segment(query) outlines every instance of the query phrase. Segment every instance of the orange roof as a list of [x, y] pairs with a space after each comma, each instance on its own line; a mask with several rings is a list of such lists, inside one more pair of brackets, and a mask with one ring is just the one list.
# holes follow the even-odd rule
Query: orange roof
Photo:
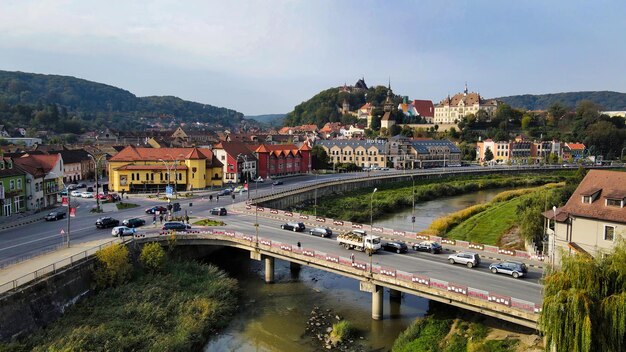
[[305, 142], [300, 148], [301, 151], [309, 151], [313, 149], [309, 146], [309, 144]]
[[166, 160], [208, 159], [212, 158], [212, 153], [209, 149], [199, 148], [141, 148], [132, 146], [128, 146], [108, 160], [113, 162], [120, 161], [143, 161], [152, 160], [152, 161], [161, 159]]
[[585, 145], [581, 143], [566, 143], [567, 146], [572, 150], [583, 150], [585, 149]]

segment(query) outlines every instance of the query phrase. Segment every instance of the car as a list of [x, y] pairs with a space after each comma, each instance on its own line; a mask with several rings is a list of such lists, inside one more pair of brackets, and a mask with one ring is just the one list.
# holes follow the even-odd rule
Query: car
[[413, 244], [412, 248], [417, 251], [422, 251], [429, 252], [435, 254], [441, 253], [442, 251], [442, 246], [438, 242], [430, 241], [424, 241], [419, 243]]
[[490, 271], [495, 274], [501, 273], [510, 275], [515, 278], [523, 277], [528, 271], [526, 264], [520, 262], [512, 261], [501, 261], [503, 262], [492, 263], [489, 267]]
[[106, 200], [114, 202], [116, 201], [120, 201], [121, 199], [121, 197], [116, 193], [108, 193], [106, 197]]
[[163, 206], [158, 206], [158, 205], [149, 208], [145, 210], [145, 213], [150, 214], [156, 214], [157, 210], [160, 214], [167, 212], [167, 208]]
[[227, 214], [227, 209], [223, 207], [222, 207], [211, 208], [210, 213], [211, 215], [226, 216]]
[[100, 199], [104, 200], [107, 199], [107, 195], [104, 194], [104, 193], [100, 193], [95, 196], [96, 199]]
[[480, 257], [477, 253], [469, 252], [457, 252], [459, 253], [452, 254], [448, 257], [448, 261], [452, 264], [461, 264], [465, 265], [470, 268], [480, 265]]
[[176, 231], [181, 230], [185, 231], [186, 230], [191, 229], [191, 225], [185, 224], [181, 222], [167, 222], [162, 226], [162, 230], [174, 230]]
[[117, 226], [112, 229], [112, 236], [118, 237], [122, 237], [127, 235], [131, 236], [135, 234], [136, 230], [134, 228], [130, 228], [126, 226]]
[[385, 171], [389, 171], [389, 168], [388, 167], [384, 167], [379, 170]]
[[94, 190], [94, 188], [92, 187], [87, 187], [86, 191], [89, 192], [93, 192]]
[[217, 194], [217, 196], [226, 196], [231, 194], [231, 189], [226, 189], [219, 191]]
[[263, 183], [264, 181], [264, 179], [263, 178], [259, 176], [258, 178], [253, 180], [254, 182], [259, 183]]
[[76, 188], [84, 188], [88, 186], [84, 183], [78, 183], [77, 185], [76, 183]]
[[61, 211], [52, 211], [45, 216], [45, 221], [55, 221], [61, 219], [65, 217], [66, 213]]
[[81, 197], [82, 193], [81, 191], [73, 191], [69, 194], [73, 197]]
[[81, 195], [82, 198], [92, 198], [94, 197], [93, 193], [89, 192], [82, 192]]
[[68, 186], [67, 184], [67, 189], [70, 190], [76, 190], [78, 188], [77, 185], [78, 184], [69, 184]]
[[299, 222], [288, 222], [288, 223], [281, 225], [281, 228], [285, 230], [288, 230], [296, 232], [301, 232], [305, 230], [305, 226], [303, 223]]
[[247, 192], [248, 190], [243, 187], [245, 186], [237, 186], [233, 191], [234, 193], [243, 192]]
[[138, 218], [129, 218], [131, 219], [126, 219], [122, 221], [122, 224], [127, 227], [132, 228], [140, 227], [141, 226], [145, 225], [146, 221], [144, 219]]
[[402, 242], [397, 241], [393, 241], [391, 242], [387, 242], [382, 244], [382, 249], [386, 251], [388, 251], [395, 252], [399, 254], [401, 253], [405, 253], [409, 250], [406, 244]]
[[283, 182], [279, 180], [277, 181], [275, 181], [271, 184], [274, 186], [284, 185], [283, 184]]
[[67, 189], [63, 189], [59, 194], [62, 196], [66, 196], [68, 195], [68, 191]]
[[317, 227], [312, 229], [308, 232], [312, 235], [317, 236], [330, 238], [332, 235], [332, 230], [331, 230], [327, 228], [319, 227]]
[[109, 217], [101, 217], [96, 220], [95, 224], [97, 228], [108, 228], [112, 227], [119, 226], [119, 220]]

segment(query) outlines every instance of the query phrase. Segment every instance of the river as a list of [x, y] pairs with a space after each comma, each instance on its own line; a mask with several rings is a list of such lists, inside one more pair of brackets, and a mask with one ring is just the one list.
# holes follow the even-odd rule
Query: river
[[[304, 266], [299, 273], [291, 273], [289, 263], [279, 260], [275, 261], [275, 283], [270, 285], [263, 283], [263, 263], [249, 259], [249, 253], [232, 249], [225, 249], [212, 256], [210, 260], [224, 269], [233, 277], [238, 278], [242, 298], [239, 311], [225, 329], [210, 339], [203, 351], [240, 351], [305, 352], [323, 350], [322, 346], [304, 334], [311, 311], [317, 306], [324, 311], [328, 310], [353, 323], [359, 332], [355, 342], [368, 351], [389, 351], [395, 339], [414, 319], [424, 316], [428, 309], [428, 300], [416, 296], [403, 294], [401, 302], [390, 301], [386, 292], [384, 303], [384, 320], [378, 321], [371, 320], [371, 294], [359, 291], [359, 281]], [[471, 194], [444, 198], [416, 204], [415, 211], [416, 219], [415, 230], [419, 231], [427, 227], [436, 218], [472, 205], [489, 201], [503, 189], [481, 191]], [[374, 225], [404, 230], [411, 230], [411, 208], [376, 221]]]

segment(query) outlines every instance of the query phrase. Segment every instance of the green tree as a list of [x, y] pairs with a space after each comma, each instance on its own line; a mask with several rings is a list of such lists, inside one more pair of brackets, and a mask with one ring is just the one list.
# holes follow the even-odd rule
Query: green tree
[[391, 136], [395, 136], [399, 134], [402, 130], [403, 129], [399, 126], [395, 124], [389, 128], [389, 135]]
[[491, 147], [487, 147], [484, 154], [484, 161], [491, 161], [494, 157], [493, 153], [490, 148]]
[[453, 139], [457, 139], [459, 138], [459, 134], [456, 129], [455, 127], [451, 127], [448, 132], [448, 136]]
[[152, 242], [144, 245], [139, 258], [144, 267], [153, 272], [157, 272], [161, 271], [165, 264], [167, 258], [165, 251], [160, 244], [156, 242]]
[[626, 274], [626, 246], [623, 240], [619, 240], [610, 255], [596, 258], [583, 254], [563, 256], [561, 267], [546, 277], [544, 287], [544, 297], [540, 322], [540, 328], [546, 338], [547, 350], [553, 349], [558, 352], [624, 351], [626, 347]]
[[314, 145], [311, 152], [312, 158], [312, 168], [317, 170], [322, 169], [328, 169], [330, 162], [329, 157], [324, 148], [319, 145]]
[[530, 126], [533, 120], [532, 116], [528, 114], [524, 114], [521, 121], [521, 127], [523, 130], [527, 130]]
[[119, 244], [115, 244], [100, 250], [96, 254], [97, 264], [94, 272], [95, 276], [96, 285], [101, 288], [115, 286], [125, 283], [131, 278], [133, 268], [129, 260], [129, 252], [125, 245]]

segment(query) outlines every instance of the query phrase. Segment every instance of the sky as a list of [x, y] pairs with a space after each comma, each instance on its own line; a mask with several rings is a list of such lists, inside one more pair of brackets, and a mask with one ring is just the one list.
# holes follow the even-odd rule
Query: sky
[[490, 0], [377, 1], [369, 0], [226, 0], [107, 0], [0, 0], [0, 70], [67, 75], [120, 87], [138, 96], [170, 95], [207, 104], [226, 107], [251, 115], [291, 112], [294, 106], [326, 88], [353, 84], [362, 76], [368, 85], [387, 85], [390, 79], [394, 93], [437, 102], [449, 94], [461, 92], [466, 81], [469, 88], [487, 98], [511, 95], [598, 90], [626, 91], [626, 1], [538, 0], [514, 1]]

